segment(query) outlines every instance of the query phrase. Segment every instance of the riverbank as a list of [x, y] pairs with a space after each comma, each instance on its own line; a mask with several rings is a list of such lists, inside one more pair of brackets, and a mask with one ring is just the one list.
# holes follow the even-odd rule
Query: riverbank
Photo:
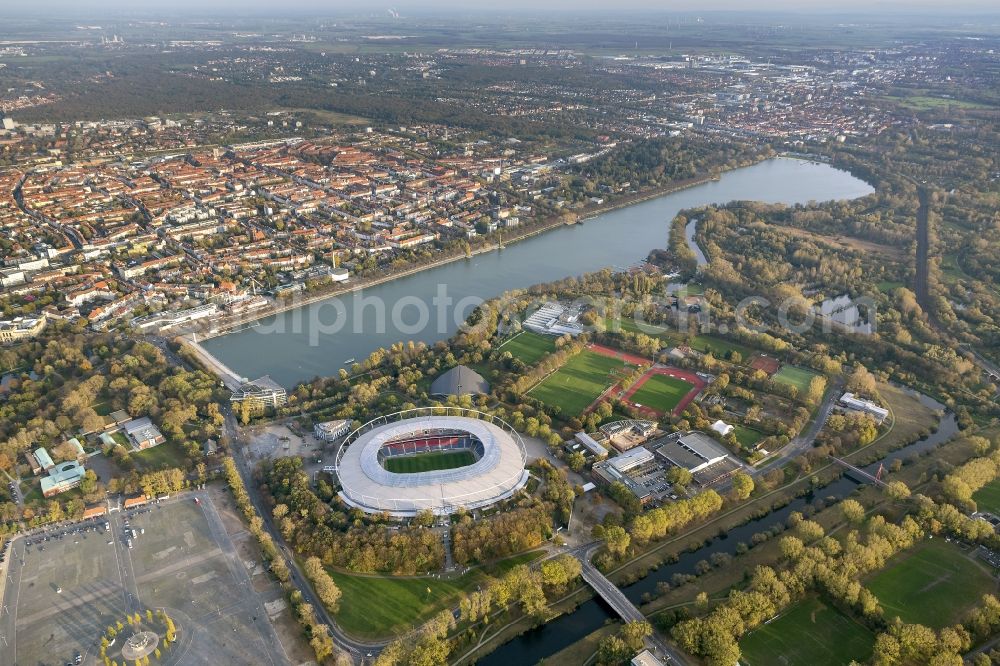
[[625, 208], [703, 184], [719, 181], [724, 173], [758, 164], [773, 156], [746, 164], [722, 170], [718, 173], [680, 181], [623, 197], [613, 202], [585, 207], [578, 212], [575, 221], [568, 221], [561, 215], [553, 215], [542, 222], [502, 238], [503, 245], [483, 244], [467, 252], [456, 252], [428, 263], [392, 271], [382, 276], [371, 278], [353, 278], [347, 283], [304, 296], [297, 296], [285, 302], [277, 302], [241, 315], [212, 317], [200, 320], [196, 325], [177, 329], [176, 335], [188, 335], [195, 334], [202, 340], [223, 336], [254, 324], [262, 319], [403, 278], [480, 255], [493, 252], [564, 226], [586, 222], [609, 212]]

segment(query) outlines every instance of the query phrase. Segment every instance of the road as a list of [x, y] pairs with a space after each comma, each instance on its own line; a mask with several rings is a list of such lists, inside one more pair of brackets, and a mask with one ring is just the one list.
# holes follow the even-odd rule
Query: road
[[[585, 545], [569, 551], [574, 556], [581, 562], [583, 579], [593, 588], [596, 593], [606, 601], [625, 622], [647, 621], [647, 617], [626, 597], [622, 591], [591, 564], [591, 558], [594, 552], [602, 545], [598, 542]], [[655, 632], [645, 639], [646, 647], [659, 657], [667, 659], [667, 663], [682, 666], [688, 663], [687, 658], [681, 652], [659, 637]]]
[[366, 657], [377, 655], [389, 642], [365, 642], [352, 639], [343, 632], [315, 594], [279, 530], [275, 526], [271, 513], [267, 508], [257, 488], [250, 464], [245, 455], [245, 443], [242, 439], [236, 419], [230, 407], [226, 405], [222, 410], [225, 417], [225, 430], [229, 440], [229, 447], [252, 504], [262, 519], [264, 527], [278, 546], [290, 571], [292, 583], [301, 591], [305, 601], [312, 605], [318, 617], [329, 629], [336, 645], [342, 650], [350, 653], [355, 660], [359, 660], [363, 663]]
[[844, 380], [839, 377], [833, 380], [829, 386], [822, 402], [816, 411], [816, 415], [807, 428], [786, 445], [775, 459], [768, 463], [755, 469], [752, 473], [759, 476], [783, 466], [790, 460], [800, 455], [811, 448], [830, 415], [843, 391]]

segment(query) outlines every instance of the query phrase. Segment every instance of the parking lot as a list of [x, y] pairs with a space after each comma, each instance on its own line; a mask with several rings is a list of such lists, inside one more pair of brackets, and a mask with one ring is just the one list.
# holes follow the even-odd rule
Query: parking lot
[[264, 608], [207, 492], [199, 492], [197, 503], [191, 494], [98, 518], [78, 525], [18, 539], [12, 544], [3, 603], [0, 611], [0, 666], [73, 663], [78, 653], [83, 664], [97, 664], [98, 641], [107, 627], [129, 614], [162, 607], [176, 621], [178, 638], [160, 664], [284, 664], [288, 662]]

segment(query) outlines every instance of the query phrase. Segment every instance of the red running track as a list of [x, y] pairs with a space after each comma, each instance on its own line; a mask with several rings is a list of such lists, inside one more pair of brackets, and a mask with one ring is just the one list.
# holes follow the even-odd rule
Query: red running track
[[[665, 375], [688, 382], [694, 387], [680, 400], [672, 412], [673, 417], [681, 414], [705, 387], [707, 383], [694, 372], [668, 366], [654, 366], [635, 382], [636, 383], [621, 396], [622, 401], [630, 401], [631, 396], [638, 390], [654, 375]], [[662, 413], [645, 406], [641, 409], [660, 416]]]
[[[705, 387], [707, 383], [694, 372], [669, 366], [653, 365], [619, 399], [626, 401], [654, 375], [667, 375], [690, 383], [694, 386], [679, 402], [672, 412], [674, 416], [680, 415]], [[617, 359], [636, 365], [647, 365], [653, 363], [650, 359], [597, 344], [589, 344], [588, 349], [598, 354]], [[584, 412], [585, 414], [594, 408], [620, 385], [615, 384], [602, 393]], [[644, 406], [641, 411], [657, 418], [663, 413]]]

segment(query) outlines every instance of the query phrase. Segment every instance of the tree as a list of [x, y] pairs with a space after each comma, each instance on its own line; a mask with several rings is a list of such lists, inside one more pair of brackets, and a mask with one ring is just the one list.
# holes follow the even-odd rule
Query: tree
[[865, 514], [865, 509], [857, 500], [851, 499], [846, 499], [840, 503], [841, 513], [846, 521], [855, 525], [859, 524], [864, 520]]
[[627, 550], [631, 541], [631, 537], [622, 526], [610, 526], [605, 529], [603, 537], [607, 548], [610, 553], [617, 557], [623, 556]]
[[605, 638], [600, 642], [597, 653], [597, 660], [600, 665], [616, 665], [625, 663], [633, 654], [624, 640], [617, 635], [612, 635]]
[[884, 490], [885, 494], [891, 499], [898, 501], [907, 499], [911, 493], [909, 487], [901, 481], [893, 481], [888, 483]]
[[746, 500], [754, 490], [754, 482], [752, 478], [744, 472], [738, 472], [732, 476], [732, 484], [734, 496], [739, 500]]
[[687, 487], [691, 482], [693, 478], [691, 472], [684, 468], [676, 466], [673, 466], [667, 471], [666, 476], [667, 480], [674, 485], [682, 487]]
[[341, 592], [336, 584], [324, 568], [318, 557], [312, 556], [307, 559], [304, 564], [304, 569], [306, 574], [312, 582], [320, 599], [323, 603], [330, 611], [335, 612], [338, 608]]

